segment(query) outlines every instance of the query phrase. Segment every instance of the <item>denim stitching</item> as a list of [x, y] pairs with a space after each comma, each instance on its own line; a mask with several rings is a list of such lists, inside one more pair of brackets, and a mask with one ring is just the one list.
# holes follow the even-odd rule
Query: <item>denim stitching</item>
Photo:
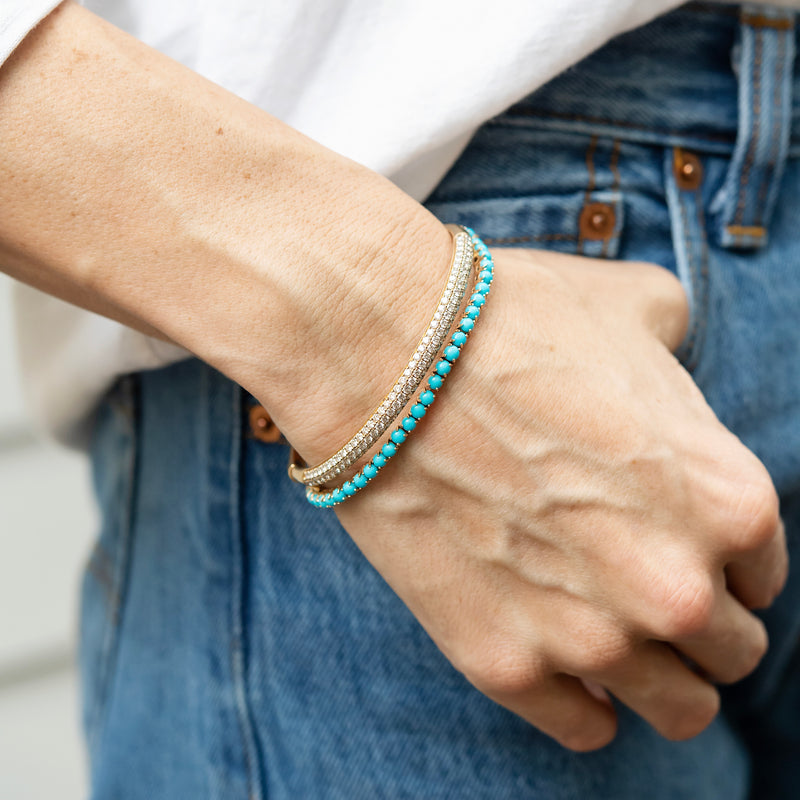
[[706, 229], [706, 222], [701, 193], [699, 187], [694, 191], [697, 219], [701, 241], [701, 249], [700, 289], [695, 298], [695, 308], [696, 320], [694, 338], [692, 349], [692, 369], [696, 368], [702, 353], [702, 343], [708, 323], [709, 264], [709, 250]]
[[[594, 161], [598, 138], [596, 135], [592, 135], [586, 150], [585, 161], [588, 174], [588, 182], [584, 197], [584, 204], [588, 204], [591, 198], [591, 194], [594, 190], [596, 185], [596, 181]], [[577, 250], [578, 254], [583, 254], [584, 237], [579, 227], [578, 234], [578, 243]]]
[[694, 304], [694, 312], [691, 327], [683, 345], [686, 355], [686, 363], [687, 369], [691, 369], [694, 358], [694, 350], [698, 332], [700, 315], [698, 311], [698, 299], [699, 293], [698, 278], [689, 231], [688, 216], [682, 190], [678, 186], [678, 202], [681, 214], [683, 241], [691, 279]]
[[619, 161], [621, 142], [619, 138], [614, 138], [612, 148], [612, 152], [610, 164], [610, 168], [613, 178], [612, 191], [620, 190], [621, 178], [619, 170]]
[[772, 29], [783, 32], [791, 30], [792, 26], [791, 21], [787, 19], [771, 18], [764, 15], [753, 14], [747, 13], [743, 13], [741, 17], [741, 21], [752, 27], [761, 29], [765, 28]]
[[775, 169], [778, 160], [781, 129], [783, 119], [782, 94], [781, 90], [783, 76], [785, 69], [786, 34], [785, 29], [778, 34], [778, 49], [773, 92], [773, 114], [780, 119], [781, 125], [776, 124], [772, 125], [769, 155], [767, 164], [771, 169], [765, 171], [762, 177], [760, 188], [758, 194], [756, 224], [762, 223], [766, 208], [766, 201], [770, 183], [770, 179], [774, 177]]
[[732, 224], [727, 226], [726, 230], [734, 237], [762, 237], [766, 235], [766, 228], [762, 225], [740, 225]]
[[[684, 351], [684, 357], [687, 370], [694, 370], [699, 362], [701, 343], [707, 326], [708, 306], [709, 253], [706, 229], [706, 222], [700, 186], [690, 191], [682, 189], [675, 180], [672, 166], [667, 174], [675, 187], [677, 200], [680, 211], [683, 243], [693, 298], [693, 307], [687, 334], [679, 349]], [[700, 262], [698, 271], [697, 254], [690, 235], [689, 218], [687, 207], [687, 197], [694, 203], [700, 238]], [[678, 156], [679, 148], [674, 148], [672, 154], [673, 164]]]
[[[612, 149], [609, 167], [612, 174], [612, 184], [611, 191], [615, 192], [619, 191], [620, 183], [620, 174], [618, 165], [620, 150], [620, 142], [619, 138], [614, 138], [612, 144]], [[601, 257], [608, 258], [608, 251], [611, 239], [616, 234], [613, 229], [604, 239], [601, 253]], [[619, 204], [614, 202], [614, 210], [617, 221], [619, 218]]]
[[744, 216], [746, 199], [749, 186], [749, 181], [761, 127], [761, 76], [763, 53], [763, 33], [759, 28], [753, 31], [755, 38], [755, 53], [752, 79], [753, 83], [753, 125], [744, 162], [742, 167], [736, 213], [733, 225], [741, 226], [744, 224]]

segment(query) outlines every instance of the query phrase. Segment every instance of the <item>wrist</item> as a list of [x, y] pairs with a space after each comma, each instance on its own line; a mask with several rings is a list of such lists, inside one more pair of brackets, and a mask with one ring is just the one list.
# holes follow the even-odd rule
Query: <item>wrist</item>
[[[327, 240], [327, 252], [301, 283], [316, 288], [296, 303], [296, 318], [284, 321], [287, 334], [272, 341], [273, 357], [261, 365], [254, 383], [260, 387], [256, 394], [268, 408], [276, 423], [302, 454], [311, 461], [330, 455], [361, 427], [382, 400], [408, 362], [438, 302], [450, 266], [453, 240], [442, 224], [397, 189], [381, 179], [371, 203], [366, 195], [361, 217], [354, 217]], [[298, 371], [287, 371], [281, 366], [287, 363], [303, 365]], [[288, 332], [303, 331], [299, 337]]]

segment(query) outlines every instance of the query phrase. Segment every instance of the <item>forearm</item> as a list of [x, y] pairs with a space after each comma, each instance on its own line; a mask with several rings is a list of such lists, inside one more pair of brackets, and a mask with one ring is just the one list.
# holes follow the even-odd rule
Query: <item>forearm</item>
[[[253, 391], [290, 430], [298, 429], [301, 414], [307, 443], [317, 442], [322, 455], [350, 430], [332, 430], [365, 419], [412, 351], [428, 313], [435, 305], [449, 261], [450, 236], [424, 209], [380, 176], [314, 143], [263, 112], [71, 4], [64, 5], [31, 34], [0, 72], [0, 208], [0, 260], [12, 275], [66, 299], [179, 342]], [[389, 355], [384, 358], [367, 360], [375, 352]]]

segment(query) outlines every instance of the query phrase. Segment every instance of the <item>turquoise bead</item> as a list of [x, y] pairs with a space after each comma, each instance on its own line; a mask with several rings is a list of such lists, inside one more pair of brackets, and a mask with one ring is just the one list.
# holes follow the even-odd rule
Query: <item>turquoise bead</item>
[[444, 376], [448, 374], [451, 370], [452, 366], [449, 362], [445, 361], [439, 361], [436, 366], [436, 371], [440, 376]]
[[437, 374], [432, 374], [428, 380], [429, 387], [433, 390], [438, 390], [443, 384], [443, 377]]
[[381, 451], [386, 458], [390, 458], [395, 455], [397, 449], [395, 444], [392, 442], [387, 442], [382, 446]]
[[465, 229], [471, 238], [477, 270], [477, 281], [469, 296], [469, 302], [465, 311], [449, 341], [442, 351], [441, 359], [436, 363], [432, 374], [428, 377], [426, 386], [406, 415], [366, 466], [340, 487], [332, 490], [306, 493], [307, 498], [312, 505], [321, 508], [328, 508], [336, 506], [365, 487], [377, 474], [417, 426], [419, 420], [424, 417], [435, 398], [435, 392], [441, 388], [455, 361], [459, 358], [461, 349], [481, 312], [494, 279], [494, 264], [489, 250], [471, 229]]

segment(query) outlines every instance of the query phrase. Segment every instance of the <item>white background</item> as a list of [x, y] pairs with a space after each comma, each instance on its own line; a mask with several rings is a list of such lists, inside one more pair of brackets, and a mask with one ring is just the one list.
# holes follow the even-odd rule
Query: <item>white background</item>
[[85, 458], [44, 441], [35, 433], [36, 421], [27, 413], [16, 361], [10, 300], [11, 280], [0, 274], [0, 799], [11, 800], [77, 800], [87, 795], [75, 661], [78, 595], [81, 572], [96, 526]]

